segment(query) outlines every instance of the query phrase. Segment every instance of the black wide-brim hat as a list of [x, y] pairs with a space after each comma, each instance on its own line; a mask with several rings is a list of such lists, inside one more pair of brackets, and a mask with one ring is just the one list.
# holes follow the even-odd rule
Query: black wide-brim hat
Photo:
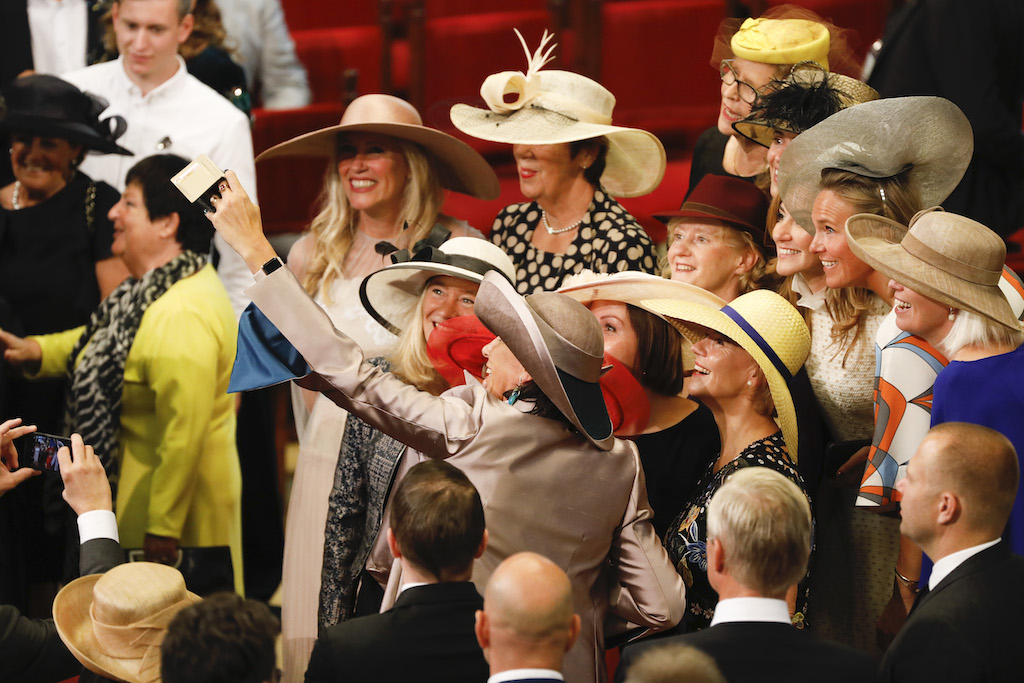
[[113, 116], [100, 120], [99, 116], [109, 105], [105, 100], [80, 90], [70, 83], [51, 75], [36, 74], [15, 79], [3, 92], [5, 113], [0, 121], [0, 133], [29, 133], [35, 135], [65, 139], [73, 143], [82, 145], [90, 151], [105, 154], [134, 155], [131, 151], [117, 145], [115, 141], [125, 132], [127, 126], [123, 117]]

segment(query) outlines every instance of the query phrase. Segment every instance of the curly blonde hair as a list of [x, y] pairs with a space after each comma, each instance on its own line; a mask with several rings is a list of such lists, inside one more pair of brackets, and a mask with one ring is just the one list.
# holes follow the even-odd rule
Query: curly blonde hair
[[[358, 212], [353, 211], [344, 192], [335, 153], [325, 175], [324, 185], [319, 199], [320, 209], [312, 221], [309, 229], [314, 238], [314, 247], [302, 280], [303, 287], [312, 296], [319, 294], [325, 301], [329, 301], [329, 290], [335, 280], [344, 276], [343, 264], [353, 242], [358, 220]], [[424, 238], [438, 220], [444, 197], [439, 177], [426, 153], [415, 143], [397, 140], [409, 169], [409, 176], [403, 191], [400, 220], [408, 224], [410, 245]]]

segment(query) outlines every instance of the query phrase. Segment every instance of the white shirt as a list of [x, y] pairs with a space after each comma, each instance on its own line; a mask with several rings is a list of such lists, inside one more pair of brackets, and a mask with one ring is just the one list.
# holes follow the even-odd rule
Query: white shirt
[[77, 521], [79, 529], [80, 543], [84, 544], [88, 541], [99, 538], [108, 538], [119, 542], [119, 538], [115, 514], [109, 510], [93, 510], [79, 515]]
[[560, 681], [565, 680], [561, 673], [557, 671], [546, 669], [514, 669], [495, 674], [489, 677], [487, 683], [503, 683], [507, 681], [514, 681], [528, 679], [544, 679]]
[[784, 600], [759, 597], [742, 597], [720, 600], [717, 605], [710, 626], [713, 627], [721, 623], [742, 622], [760, 622], [792, 624], [788, 606]]
[[39, 73], [57, 75], [86, 66], [86, 59], [88, 28], [88, 6], [86, 0], [28, 0], [27, 7], [34, 70]]
[[[203, 153], [222, 169], [233, 169], [250, 198], [257, 202], [255, 165], [249, 119], [225, 98], [189, 74], [182, 59], [177, 57], [179, 67], [174, 75], [145, 95], [126, 73], [121, 59], [91, 66], [61, 76], [81, 89], [103, 97], [110, 105], [101, 116], [122, 115], [127, 123], [127, 130], [117, 143], [135, 153], [134, 157], [115, 155], [88, 155], [80, 167], [91, 179], [105, 181], [119, 190], [124, 191], [126, 172], [142, 158], [155, 154], [173, 153], [190, 160]], [[242, 260], [217, 234], [214, 241], [221, 256], [218, 271], [238, 317], [249, 301], [241, 291], [252, 283], [251, 273]]]
[[977, 554], [989, 548], [994, 546], [1002, 540], [1000, 537], [995, 540], [961, 550], [950, 554], [934, 562], [932, 571], [929, 577], [928, 586], [929, 590], [933, 590], [938, 584], [965, 561]]

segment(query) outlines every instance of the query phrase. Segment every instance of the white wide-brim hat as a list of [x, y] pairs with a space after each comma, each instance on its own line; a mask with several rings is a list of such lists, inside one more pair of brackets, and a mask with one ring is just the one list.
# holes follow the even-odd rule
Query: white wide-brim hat
[[[756, 290], [740, 296], [719, 310], [687, 301], [667, 299], [649, 300], [642, 303], [645, 308], [662, 315], [682, 330], [693, 324], [714, 330], [735, 342], [753, 358], [766, 377], [788, 452], [793, 462], [798, 463], [798, 424], [791, 385], [806, 360], [810, 350], [810, 333], [801, 315], [793, 305], [774, 292], [767, 290]], [[691, 327], [687, 334], [695, 334]]]
[[436, 228], [427, 239], [417, 243], [411, 253], [407, 250], [392, 252], [393, 263], [367, 276], [360, 285], [359, 293], [362, 304], [370, 316], [396, 336], [400, 334], [430, 278], [445, 275], [480, 283], [488, 271], [495, 270], [514, 285], [516, 280], [514, 264], [504, 250], [487, 240], [473, 237], [459, 237], [447, 239], [447, 231], [442, 229], [438, 237]]
[[912, 185], [919, 194], [923, 207], [940, 205], [958, 185], [972, 158], [974, 143], [970, 122], [957, 105], [942, 97], [916, 96], [880, 99], [848, 108], [833, 115], [802, 133], [789, 144], [782, 156], [779, 171], [779, 191], [787, 210], [801, 227], [814, 234], [810, 211], [819, 192], [822, 170], [832, 168], [847, 171], [867, 178], [884, 179], [906, 172]]
[[461, 131], [479, 139], [508, 144], [539, 145], [560, 144], [604, 137], [608, 145], [605, 168], [600, 181], [603, 188], [614, 197], [631, 197], [649, 194], [660, 184], [666, 169], [666, 153], [660, 140], [648, 131], [611, 125], [615, 98], [608, 90], [595, 81], [576, 73], [558, 70], [540, 71], [541, 67], [548, 61], [553, 45], [542, 53], [551, 37], [547, 33], [532, 57], [520, 34], [516, 31], [527, 53], [528, 68], [526, 73], [508, 71], [489, 76], [480, 89], [488, 110], [463, 104], [455, 104], [450, 111], [451, 122]]
[[494, 171], [484, 158], [464, 142], [441, 131], [424, 126], [420, 115], [412, 105], [401, 99], [387, 94], [368, 94], [355, 99], [346, 108], [338, 125], [303, 134], [269, 148], [256, 157], [256, 161], [287, 156], [330, 158], [334, 154], [338, 135], [346, 133], [377, 133], [419, 145], [435, 162], [441, 186], [452, 191], [483, 199], [496, 199], [500, 193], [500, 184]]

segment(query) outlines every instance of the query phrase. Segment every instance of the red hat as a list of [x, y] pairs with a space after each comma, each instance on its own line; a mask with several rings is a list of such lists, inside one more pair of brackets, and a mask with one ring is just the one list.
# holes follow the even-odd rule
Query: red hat
[[756, 244], [765, 245], [765, 223], [770, 199], [752, 183], [736, 177], [708, 174], [701, 179], [677, 211], [655, 213], [653, 217], [664, 223], [674, 218], [688, 218], [711, 219], [723, 222], [732, 227], [750, 233], [755, 239]]
[[[479, 378], [485, 361], [481, 349], [497, 336], [487, 330], [476, 316], [468, 315], [451, 318], [437, 325], [430, 335], [427, 345], [427, 353], [434, 367], [451, 386], [465, 385], [464, 371], [468, 370], [473, 375]], [[600, 379], [600, 386], [614, 432], [630, 435], [640, 434], [647, 425], [650, 418], [650, 405], [643, 387], [623, 364], [606, 353], [603, 362], [603, 373]]]

